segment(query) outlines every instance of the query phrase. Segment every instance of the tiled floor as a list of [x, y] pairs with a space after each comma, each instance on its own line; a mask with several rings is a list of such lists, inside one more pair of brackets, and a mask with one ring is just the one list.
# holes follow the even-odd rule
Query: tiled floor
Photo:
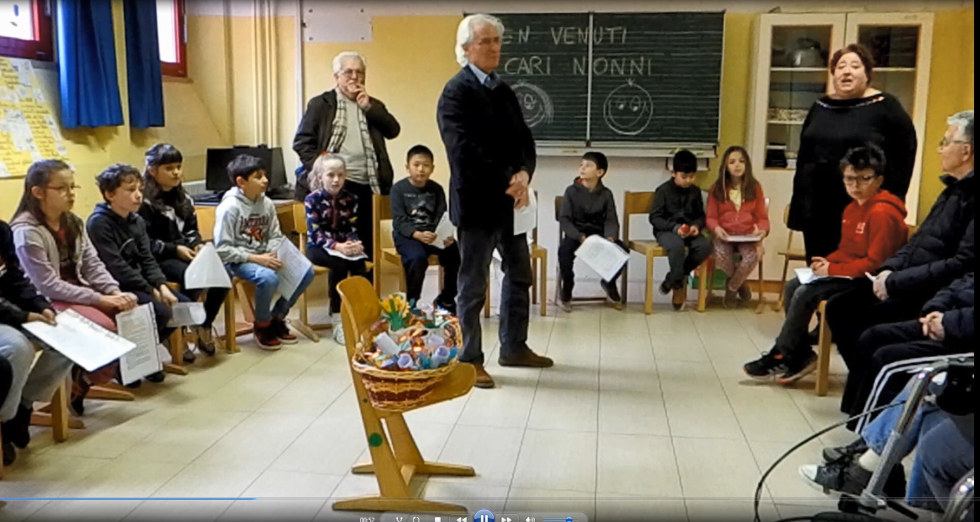
[[[529, 345], [557, 360], [549, 370], [503, 369], [488, 355], [489, 369], [500, 386], [494, 390], [474, 390], [467, 397], [406, 415], [424, 455], [433, 460], [473, 465], [479, 474], [473, 478], [434, 478], [414, 484], [430, 498], [499, 511], [580, 511], [599, 521], [713, 519], [752, 520], [752, 497], [761, 474], [785, 449], [842, 417], [837, 411], [840, 384], [836, 379], [830, 398], [814, 397], [811, 379], [790, 390], [744, 380], [740, 365], [767, 348], [780, 325], [781, 314], [711, 309], [703, 314], [658, 308], [649, 317], [635, 304], [622, 313], [598, 305], [543, 318], [533, 313]], [[249, 338], [241, 338], [242, 353], [199, 360], [188, 377], [169, 376], [163, 385], [144, 385], [132, 403], [90, 401], [85, 419], [89, 429], [72, 432], [70, 441], [55, 446], [42, 428], [0, 484], [0, 497], [39, 499], [9, 502], [0, 512], [0, 520], [48, 520], [70, 516], [76, 520], [225, 520], [281, 518], [301, 520], [359, 521], [361, 514], [332, 512], [333, 499], [377, 493], [374, 478], [349, 474], [351, 465], [368, 457], [343, 348], [326, 339], [317, 344], [304, 342], [276, 353], [260, 352]], [[850, 442], [850, 435], [836, 431], [805, 448], [773, 473], [761, 499], [763, 521], [833, 509], [834, 503], [802, 484], [795, 473], [798, 464], [816, 459], [823, 444]], [[490, 320], [484, 334], [489, 348], [495, 345], [497, 321]], [[89, 501], [84, 497], [123, 497], [137, 500]], [[158, 499], [205, 498], [210, 500], [138, 500], [146, 497]]]

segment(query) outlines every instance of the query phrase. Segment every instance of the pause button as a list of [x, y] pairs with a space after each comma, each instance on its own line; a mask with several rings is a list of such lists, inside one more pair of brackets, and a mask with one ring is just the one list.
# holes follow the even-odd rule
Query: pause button
[[490, 511], [486, 509], [483, 509], [477, 512], [476, 512], [473, 518], [473, 522], [495, 522], [495, 518], [494, 514]]

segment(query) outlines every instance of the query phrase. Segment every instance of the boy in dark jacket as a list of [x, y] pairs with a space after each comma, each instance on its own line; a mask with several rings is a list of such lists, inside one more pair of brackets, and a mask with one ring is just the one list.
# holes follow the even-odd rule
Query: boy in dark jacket
[[665, 295], [673, 290], [673, 305], [676, 310], [682, 310], [686, 301], [685, 280], [687, 275], [702, 264], [712, 253], [711, 241], [701, 234], [706, 225], [706, 215], [700, 188], [694, 185], [697, 168], [697, 157], [688, 150], [681, 150], [673, 157], [672, 179], [657, 188], [652, 209], [649, 218], [658, 244], [667, 251], [670, 267], [670, 271], [660, 287], [660, 292]]
[[[97, 176], [96, 181], [105, 201], [97, 205], [85, 224], [92, 243], [109, 272], [118, 282], [121, 290], [135, 294], [139, 304], [152, 303], [160, 341], [165, 343], [173, 329], [167, 326], [172, 316], [171, 307], [179, 301], [189, 302], [187, 297], [168, 288], [166, 278], [153, 255], [145, 222], [138, 212], [142, 204], [142, 180], [138, 170], [129, 165], [117, 164], [108, 168]], [[159, 372], [146, 377], [152, 382], [163, 381], [163, 374]]]
[[829, 300], [826, 309], [827, 320], [840, 353], [851, 372], [841, 407], [844, 413], [859, 411], [865, 405], [857, 394], [868, 359], [868, 348], [859, 342], [862, 333], [872, 326], [918, 319], [922, 306], [941, 289], [974, 270], [974, 198], [975, 192], [973, 138], [973, 111], [952, 116], [939, 151], [946, 174], [942, 180], [947, 186], [916, 233], [904, 247], [882, 265], [873, 282], [860, 278], [854, 288]]
[[2, 433], [2, 452], [4, 466], [11, 465], [16, 457], [15, 447], [23, 449], [30, 443], [29, 429], [34, 402], [50, 400], [57, 386], [67, 378], [73, 365], [72, 361], [46, 346], [35, 364], [35, 350], [33, 344], [21, 330], [23, 323], [38, 321], [55, 324], [55, 311], [47, 300], [37, 292], [22, 270], [15, 252], [12, 232], [7, 223], [0, 221], [0, 359], [5, 359], [10, 369], [9, 385], [0, 386], [7, 388], [0, 406], [0, 429]]
[[[599, 152], [586, 152], [581, 159], [578, 178], [565, 190], [560, 211], [560, 228], [563, 235], [559, 248], [560, 294], [559, 306], [566, 312], [571, 312], [572, 292], [575, 284], [574, 263], [576, 250], [589, 236], [598, 235], [618, 244], [625, 249], [619, 239], [619, 225], [613, 193], [601, 182], [608, 170], [608, 161], [605, 155]], [[601, 281], [601, 286], [606, 293], [608, 301], [618, 309], [622, 308], [621, 297], [616, 287], [617, 274], [611, 281]]]
[[436, 246], [432, 243], [437, 239], [435, 231], [447, 209], [446, 197], [442, 186], [430, 179], [434, 168], [434, 157], [430, 149], [422, 145], [417, 145], [408, 150], [406, 168], [409, 177], [396, 182], [391, 190], [390, 201], [393, 219], [393, 235], [395, 246], [401, 258], [406, 280], [406, 296], [409, 301], [416, 301], [420, 298], [430, 255], [437, 255], [444, 270], [443, 289], [433, 304], [456, 314], [455, 302], [460, 261], [460, 253], [454, 238], [447, 238], [444, 244]]

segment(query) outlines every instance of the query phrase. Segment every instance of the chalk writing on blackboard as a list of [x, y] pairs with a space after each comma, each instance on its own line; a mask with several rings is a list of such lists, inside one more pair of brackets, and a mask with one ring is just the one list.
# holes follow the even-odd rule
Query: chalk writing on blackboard
[[534, 84], [522, 80], [515, 83], [512, 87], [516, 95], [522, 109], [525, 122], [531, 129], [541, 123], [549, 124], [553, 121], [554, 115], [554, 108], [550, 96], [541, 88]]
[[609, 129], [620, 135], [633, 136], [642, 133], [650, 123], [653, 116], [653, 102], [649, 92], [631, 79], [611, 91], [604, 101], [603, 112], [604, 120]]

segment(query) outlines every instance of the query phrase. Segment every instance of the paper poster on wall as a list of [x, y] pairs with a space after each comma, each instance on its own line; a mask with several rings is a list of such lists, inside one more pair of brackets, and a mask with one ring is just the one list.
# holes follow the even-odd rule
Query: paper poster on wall
[[30, 164], [41, 159], [67, 159], [67, 150], [55, 119], [40, 86], [30, 61], [26, 60], [0, 57], [0, 158], [4, 159], [0, 172], [0, 178], [25, 176]]

